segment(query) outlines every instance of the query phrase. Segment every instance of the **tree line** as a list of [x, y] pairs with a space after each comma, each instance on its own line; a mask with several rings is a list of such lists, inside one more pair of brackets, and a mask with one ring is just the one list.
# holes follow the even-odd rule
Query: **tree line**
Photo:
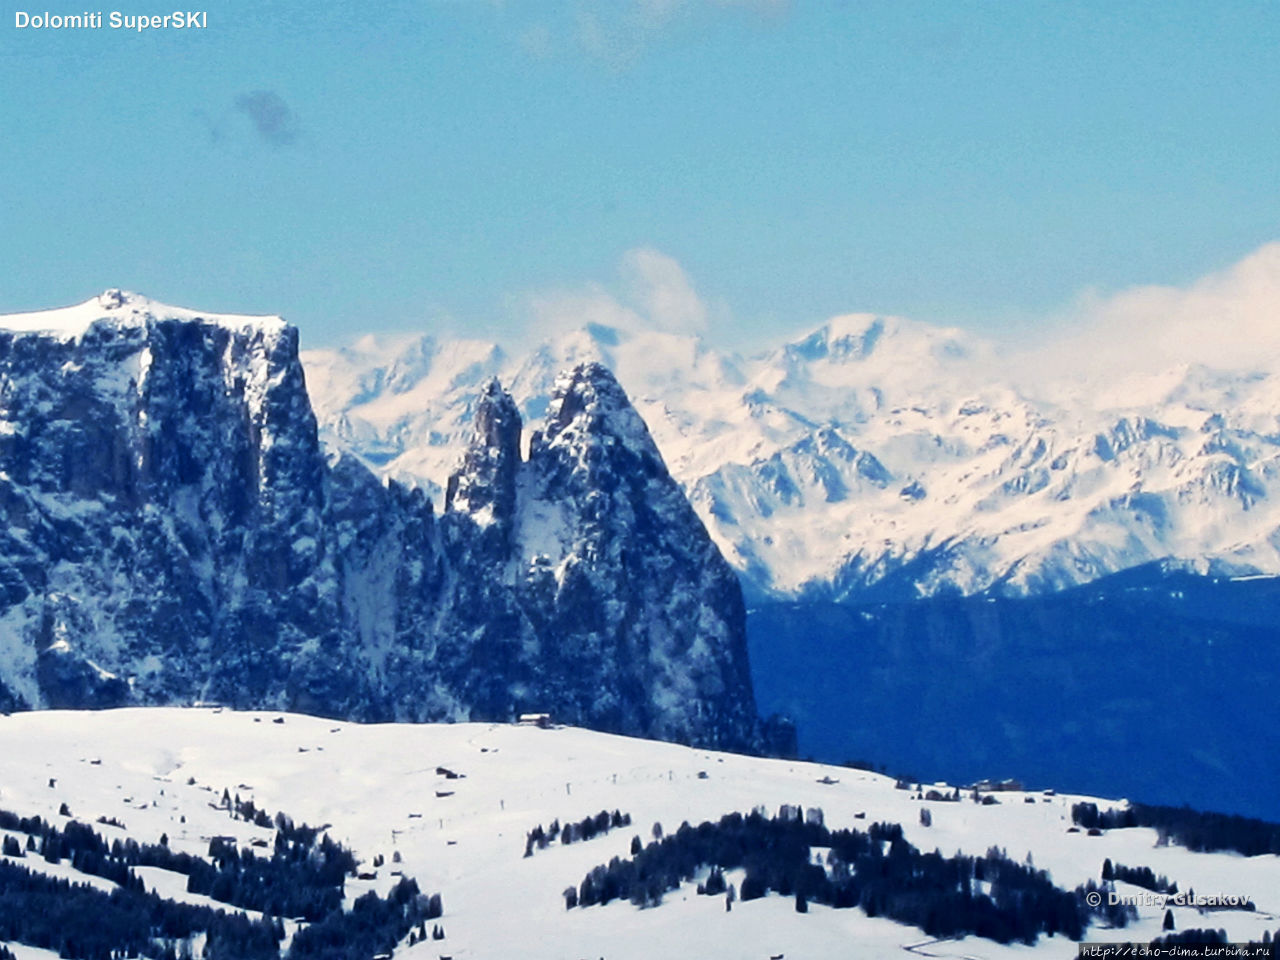
[[[1221, 929], [1196, 929], [1166, 934], [1149, 941], [1151, 946], [1219, 946], [1232, 943], [1226, 931]], [[1273, 934], [1265, 930], [1261, 941], [1246, 941], [1243, 946], [1255, 949], [1242, 956], [1280, 958], [1280, 928]], [[1257, 952], [1256, 948], [1267, 948]]]
[[1171, 882], [1163, 875], [1156, 875], [1150, 867], [1144, 866], [1131, 867], [1121, 864], [1113, 864], [1108, 857], [1104, 861], [1101, 871], [1101, 879], [1105, 881], [1119, 881], [1129, 883], [1159, 893], [1172, 895], [1178, 892], [1177, 882]]
[[616, 828], [630, 826], [632, 817], [615, 809], [612, 813], [604, 810], [593, 816], [588, 816], [577, 822], [569, 821], [562, 826], [557, 817], [546, 829], [540, 824], [527, 833], [524, 857], [531, 857], [535, 849], [544, 849], [558, 839], [565, 845], [580, 841], [591, 840]]
[[[24, 817], [0, 809], [0, 828], [7, 830], [2, 853], [15, 858], [40, 857], [51, 864], [67, 860], [78, 872], [104, 878], [117, 885], [111, 892], [49, 876], [19, 863], [0, 861], [0, 941], [13, 941], [57, 951], [61, 957], [100, 960], [133, 957], [175, 960], [197, 934], [205, 935], [204, 960], [279, 960], [284, 916], [305, 921], [289, 945], [288, 960], [363, 960], [388, 951], [408, 935], [444, 913], [440, 895], [424, 896], [412, 879], [402, 879], [384, 899], [370, 891], [355, 902], [351, 911], [343, 911], [345, 880], [357, 868], [354, 854], [317, 828], [297, 824], [284, 813], [276, 814], [274, 843], [269, 855], [240, 848], [233, 837], [213, 837], [206, 858], [171, 850], [166, 835], [153, 845], [128, 838], [108, 841], [86, 824], [70, 821], [60, 828], [38, 816]], [[257, 921], [243, 914], [177, 903], [147, 892], [135, 867], [157, 867], [187, 876], [187, 891], [203, 894], [223, 904], [263, 914]], [[265, 814], [255, 809], [251, 819], [259, 821]], [[14, 834], [27, 835], [21, 843]]]
[[[61, 829], [38, 816], [25, 818], [0, 810], [0, 827], [28, 834], [27, 849], [52, 863], [68, 858], [76, 870], [141, 890], [141, 881], [131, 870], [135, 867], [155, 867], [187, 876], [187, 891], [206, 895], [219, 902], [265, 914], [317, 921], [342, 905], [345, 877], [355, 873], [356, 861], [353, 853], [306, 823], [298, 826], [285, 814], [276, 814], [273, 850], [269, 856], [260, 856], [250, 849], [241, 850], [233, 837], [215, 837], [210, 840], [207, 859], [170, 849], [165, 835], [158, 844], [141, 843], [129, 837], [108, 842], [89, 826], [72, 820]], [[11, 856], [16, 845], [11, 838], [4, 851]]]
[[[770, 819], [761, 812], [726, 814], [718, 823], [684, 824], [677, 831], [640, 848], [636, 838], [631, 859], [616, 858], [591, 870], [576, 889], [565, 890], [566, 907], [597, 905], [621, 899], [642, 907], [658, 905], [665, 894], [711, 870], [701, 892], [725, 892], [727, 909], [731, 909], [736, 891], [723, 888], [723, 870], [746, 869], [736, 900], [747, 901], [772, 893], [794, 897], [797, 910], [805, 910], [811, 901], [836, 908], [860, 907], [868, 916], [882, 916], [923, 929], [929, 936], [946, 937], [974, 934], [1003, 943], [1018, 941], [1033, 944], [1041, 934], [1080, 939], [1095, 913], [1120, 926], [1128, 921], [1131, 911], [1094, 909], [1085, 898], [1097, 885], [1066, 891], [1055, 886], [1046, 872], [1010, 859], [996, 847], [981, 857], [923, 853], [906, 841], [900, 824], [874, 823], [867, 831], [827, 829], [820, 816], [802, 820], [792, 808]], [[830, 848], [825, 864], [812, 859], [814, 847]]]
[[242, 913], [229, 913], [209, 907], [176, 903], [132, 888], [117, 887], [108, 893], [86, 884], [48, 876], [21, 864], [0, 860], [0, 940], [17, 942], [57, 952], [60, 957], [82, 960], [112, 960], [129, 957], [147, 957], [156, 960], [173, 960], [180, 945], [200, 934], [206, 934], [205, 960], [277, 960], [283, 929], [278, 921], [252, 920]]
[[1280, 854], [1280, 824], [1229, 814], [1196, 811], [1186, 807], [1174, 807], [1136, 803], [1124, 808], [1111, 808], [1101, 812], [1094, 802], [1080, 802], [1072, 806], [1072, 819], [1079, 827], [1098, 830], [1144, 827], [1157, 829], [1162, 842], [1172, 841], [1194, 852], [1234, 851], [1246, 856]]

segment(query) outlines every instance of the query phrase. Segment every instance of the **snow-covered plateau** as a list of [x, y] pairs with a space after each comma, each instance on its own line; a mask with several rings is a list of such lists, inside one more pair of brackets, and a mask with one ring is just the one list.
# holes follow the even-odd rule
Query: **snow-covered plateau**
[[[1142, 827], [1072, 832], [1072, 805], [1086, 798], [1005, 789], [992, 804], [919, 800], [888, 777], [854, 769], [740, 756], [568, 728], [543, 729], [508, 724], [364, 725], [296, 715], [209, 708], [138, 708], [95, 712], [45, 711], [0, 717], [0, 808], [23, 817], [39, 816], [61, 830], [71, 819], [91, 826], [109, 841], [128, 838], [204, 857], [213, 837], [227, 837], [244, 851], [272, 847], [275, 829], [232, 818], [220, 800], [224, 793], [317, 826], [354, 851], [365, 879], [346, 879], [347, 908], [366, 890], [386, 894], [403, 874], [443, 898], [442, 939], [395, 946], [394, 958], [491, 960], [701, 958], [999, 958], [1075, 956], [1075, 946], [1060, 935], [1007, 946], [974, 936], [940, 941], [909, 925], [815, 903], [799, 914], [793, 898], [772, 893], [725, 909], [723, 896], [699, 896], [692, 881], [664, 894], [660, 905], [640, 908], [626, 901], [567, 910], [562, 892], [613, 858], [629, 859], [634, 835], [649, 844], [655, 822], [667, 831], [759, 807], [775, 814], [783, 804], [822, 810], [828, 828], [862, 828], [879, 821], [901, 824], [907, 842], [921, 850], [982, 856], [993, 846], [1049, 875], [1055, 886], [1069, 890], [1099, 876], [1104, 862], [1145, 867], [1199, 896], [1245, 897], [1256, 910], [1170, 908], [1176, 929], [1224, 929], [1232, 940], [1257, 940], [1280, 924], [1280, 857], [1191, 852]], [[536, 826], [575, 821], [603, 810], [629, 814], [630, 826], [568, 845], [557, 842], [524, 857], [527, 836]], [[1144, 904], [1126, 929], [1107, 929], [1095, 918], [1086, 941], [1145, 941], [1160, 935], [1166, 908]], [[180, 901], [211, 902], [185, 892], [183, 876], [143, 867], [144, 885]], [[73, 866], [30, 853], [2, 858], [40, 872], [75, 877]], [[54, 953], [10, 943], [20, 960], [53, 960]], [[1145, 898], [1149, 891], [1118, 880], [1107, 893]], [[1097, 800], [1100, 808], [1123, 807], [1125, 802]], [[106, 890], [111, 881], [81, 877]], [[725, 877], [740, 887], [740, 871]]]

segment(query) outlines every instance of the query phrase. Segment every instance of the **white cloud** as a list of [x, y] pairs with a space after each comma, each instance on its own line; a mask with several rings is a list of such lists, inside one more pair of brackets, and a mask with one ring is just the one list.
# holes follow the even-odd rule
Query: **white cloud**
[[652, 248], [637, 248], [627, 252], [622, 259], [621, 272], [629, 294], [642, 308], [652, 326], [669, 332], [690, 333], [705, 333], [709, 313], [682, 267], [674, 258]]
[[611, 286], [593, 282], [580, 287], [538, 291], [526, 296], [525, 303], [535, 329], [530, 332], [539, 337], [580, 328], [587, 324], [597, 324], [630, 331], [659, 330], [672, 333], [701, 334], [706, 333], [710, 311], [677, 260], [656, 249], [644, 247], [627, 251], [621, 258], [618, 269], [619, 282]]
[[624, 305], [602, 286], [594, 283], [579, 289], [561, 289], [532, 293], [526, 299], [534, 329], [530, 332], [536, 337], [554, 336], [592, 324], [630, 330], [643, 329], [647, 323], [641, 315]]
[[[706, 29], [718, 22], [726, 11], [752, 12], [765, 18], [784, 13], [790, 0], [599, 0], [580, 0], [572, 5], [563, 5], [558, 16], [526, 22], [518, 34], [519, 43], [528, 55], [544, 61], [554, 55], [576, 52], [617, 70], [628, 68], [655, 43], [681, 24], [694, 24]], [[505, 15], [518, 15], [519, 6], [497, 3], [494, 8]]]
[[1280, 243], [1268, 243], [1227, 269], [1208, 275], [1187, 286], [1138, 286], [1111, 295], [1085, 294], [1058, 321], [1069, 333], [1019, 358], [1032, 378], [1053, 375], [1113, 378], [1129, 373], [1155, 373], [1180, 364], [1197, 364], [1226, 369], [1259, 368], [1280, 369]]

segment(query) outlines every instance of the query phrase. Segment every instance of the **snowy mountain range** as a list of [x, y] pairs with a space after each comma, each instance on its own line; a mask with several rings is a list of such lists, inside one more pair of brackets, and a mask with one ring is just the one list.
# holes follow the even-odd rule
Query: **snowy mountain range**
[[[788, 752], [794, 732], [756, 720], [756, 708], [799, 721], [799, 749], [832, 761], [858, 756], [931, 777], [1022, 776], [1035, 783], [1275, 817], [1278, 777], [1255, 758], [1280, 750], [1270, 702], [1280, 675], [1274, 509], [1277, 385], [1274, 374], [1185, 368], [1088, 393], [1080, 384], [1019, 389], [988, 347], [962, 334], [889, 318], [846, 317], [777, 350], [742, 359], [671, 332], [588, 327], [515, 357], [483, 342], [366, 338], [348, 349], [299, 353], [296, 331], [279, 319], [204, 315], [114, 291], [73, 308], [0, 318], [0, 708], [215, 702], [375, 720], [499, 719], [548, 708], [566, 722], [699, 744]], [[1229, 719], [1217, 708], [1226, 690], [1236, 695]], [[733, 563], [754, 602], [748, 615]], [[966, 736], [946, 734], [964, 716]]]
[[1153, 376], [1024, 385], [992, 346], [965, 333], [892, 317], [852, 315], [833, 319], [806, 337], [749, 357], [719, 351], [693, 335], [589, 325], [516, 354], [479, 340], [364, 337], [346, 348], [303, 351], [302, 356], [323, 436], [336, 448], [352, 451], [376, 469], [438, 495], [464, 445], [483, 385], [495, 375], [510, 391], [528, 421], [545, 412], [558, 371], [582, 361], [599, 361], [614, 371], [647, 424], [668, 465], [727, 559], [742, 574], [750, 597], [896, 600], [945, 594], [1015, 596], [1049, 593], [1155, 562], [1224, 577], [1280, 574], [1280, 380], [1271, 368], [1219, 370], [1183, 365]]
[[[440, 897], [441, 912], [421, 928], [442, 938], [417, 937], [418, 924], [394, 929], [387, 946], [355, 952], [330, 922], [329, 953], [301, 952], [302, 931], [324, 925], [288, 912], [279, 921], [282, 956], [390, 956], [397, 960], [703, 957], [754, 960], [858, 956], [870, 960], [916, 956], [979, 960], [1075, 956], [1076, 946], [1062, 931], [1008, 944], [983, 936], [941, 937], [886, 914], [923, 897], [943, 895], [956, 881], [933, 888], [906, 877], [883, 903], [831, 905], [769, 890], [759, 897], [747, 893], [747, 875], [767, 876], [769, 850], [747, 850], [750, 865], [724, 868], [723, 879], [740, 894], [726, 910], [727, 892], [700, 894], [712, 886], [710, 864], [690, 864], [688, 878], [638, 906], [623, 895], [604, 905], [566, 907], [567, 889], [582, 890], [594, 869], [655, 857], [659, 824], [670, 849], [736, 813], [807, 820], [804, 830], [874, 830], [900, 824], [903, 839], [878, 844], [872, 865], [887, 874], [917, 849], [921, 865], [974, 857], [986, 870], [954, 890], [966, 921], [1002, 910], [1029, 917], [1038, 904], [996, 878], [993, 862], [1066, 892], [1092, 882], [1099, 901], [1114, 895], [1138, 901], [1124, 928], [1112, 928], [1101, 910], [1082, 932], [1084, 942], [1148, 941], [1164, 933], [1166, 909], [1175, 932], [1222, 929], [1234, 941], [1260, 941], [1280, 927], [1280, 866], [1272, 853], [1193, 852], [1191, 836], [1141, 825], [1088, 830], [1075, 823], [1077, 803], [1126, 810], [1127, 803], [1020, 789], [982, 790], [983, 804], [945, 784], [897, 785], [892, 778], [863, 770], [738, 756], [569, 728], [539, 729], [508, 724], [365, 725], [294, 715], [204, 709], [155, 708], [96, 712], [43, 711], [0, 718], [0, 810], [14, 818], [1, 825], [0, 905], [49, 877], [73, 881], [127, 904], [153, 891], [163, 900], [264, 922], [262, 911], [231, 904], [254, 897], [228, 882], [206, 894], [193, 889], [193, 861], [217, 856], [227, 877], [285, 856], [305, 823], [354, 853], [350, 872], [333, 877], [348, 917], [377, 917], [370, 895], [388, 902], [406, 881]], [[76, 824], [134, 863], [112, 880], [98, 859], [56, 848]], [[227, 956], [227, 947], [201, 933], [187, 938], [152, 921], [152, 937], [202, 956]], [[1163, 903], [1161, 894], [1137, 884], [1141, 868], [1201, 901], [1223, 899], [1212, 908]], [[830, 846], [801, 843], [807, 876], [838, 876], [844, 871]], [[0, 935], [19, 960], [53, 960], [58, 951]], [[601, 812], [626, 825], [575, 837], [566, 828]], [[566, 827], [549, 845], [533, 844], [531, 835]], [[0, 909], [0, 929], [19, 918]], [[98, 932], [109, 921], [100, 913], [91, 916]], [[277, 956], [273, 942], [254, 956]]]
[[739, 584], [670, 476], [646, 429], [608, 369], [589, 363], [569, 366], [549, 387], [545, 422], [526, 455], [520, 448], [522, 418], [497, 382], [471, 398], [465, 442], [441, 513], [420, 491], [380, 479], [353, 457], [322, 450], [298, 355], [296, 330], [276, 317], [222, 316], [175, 308], [113, 289], [77, 307], [0, 318], [0, 700], [2, 709], [211, 701], [367, 719], [507, 719], [523, 711], [553, 709], [559, 717], [608, 730], [722, 747], [761, 746], [746, 652], [744, 605]]

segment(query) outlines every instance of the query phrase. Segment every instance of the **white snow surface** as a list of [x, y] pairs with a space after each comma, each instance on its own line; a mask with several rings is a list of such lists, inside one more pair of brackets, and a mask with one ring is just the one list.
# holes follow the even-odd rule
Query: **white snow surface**
[[480, 341], [365, 337], [346, 349], [303, 351], [313, 403], [328, 442], [360, 454], [375, 468], [439, 494], [470, 434], [470, 415], [484, 383], [494, 375], [513, 393], [529, 430], [540, 428], [556, 374], [582, 360], [599, 360], [611, 368], [641, 413], [671, 470], [728, 560], [759, 590], [779, 595], [847, 593], [892, 582], [911, 562], [907, 595], [993, 590], [1015, 595], [1059, 589], [1153, 561], [1181, 561], [1231, 577], [1280, 572], [1280, 370], [1219, 370], [1183, 365], [1156, 376], [1020, 385], [992, 347], [961, 331], [896, 318], [858, 314], [834, 318], [808, 336], [750, 358], [717, 351], [697, 337], [658, 331], [627, 331], [594, 325], [546, 341], [517, 357]]
[[157, 319], [196, 320], [235, 329], [254, 327], [276, 330], [284, 329], [284, 321], [276, 316], [253, 316], [202, 312], [160, 303], [135, 292], [113, 288], [77, 305], [26, 313], [0, 315], [0, 330], [22, 333], [36, 333], [68, 339], [81, 337], [94, 323], [106, 323], [124, 327], [143, 326], [149, 321]]
[[[668, 830], [762, 805], [774, 814], [783, 802], [822, 808], [832, 829], [898, 821], [917, 848], [982, 855], [995, 844], [1016, 860], [1029, 856], [1063, 888], [1097, 877], [1103, 860], [1149, 867], [1201, 895], [1248, 895], [1258, 912], [1173, 910], [1178, 928], [1223, 927], [1234, 940], [1259, 939], [1280, 914], [1280, 858], [1191, 853], [1175, 846], [1158, 847], [1152, 829], [1113, 830], [1099, 837], [1067, 832], [1075, 796], [1002, 793], [999, 806], [915, 801], [884, 776], [844, 768], [716, 753], [568, 728], [546, 730], [506, 725], [361, 725], [302, 716], [202, 708], [155, 708], [97, 712], [44, 711], [0, 718], [0, 806], [23, 815], [39, 814], [57, 824], [62, 802], [83, 823], [107, 816], [123, 821], [129, 836], [151, 843], [167, 832], [172, 847], [203, 855], [212, 835], [271, 840], [271, 831], [232, 819], [215, 805], [224, 790], [318, 826], [354, 849], [367, 868], [378, 853], [387, 859], [374, 881], [349, 881], [348, 900], [371, 888], [385, 894], [400, 869], [425, 891], [442, 893], [446, 940], [396, 948], [396, 958], [526, 958], [607, 957], [611, 960], [651, 958], [907, 958], [911, 956], [998, 958], [1075, 956], [1074, 945], [1058, 937], [1006, 947], [978, 938], [932, 943], [920, 930], [851, 910], [810, 905], [809, 914], [795, 914], [792, 899], [773, 895], [724, 910], [723, 897], [700, 897], [690, 888], [667, 894], [663, 905], [643, 910], [624, 902], [566, 911], [560, 892], [614, 856], [627, 857], [633, 834], [647, 841], [653, 822]], [[604, 809], [630, 813], [633, 825], [569, 847], [556, 844], [523, 859], [524, 835], [537, 824], [579, 819]], [[1139, 922], [1123, 930], [1089, 929], [1088, 941], [1146, 940], [1159, 934], [1163, 908], [1142, 907]], [[25, 865], [66, 872], [70, 868], [27, 857]], [[146, 883], [174, 890], [165, 878], [146, 872]], [[932, 810], [932, 827], [918, 824], [921, 805]], [[435, 768], [444, 766], [464, 776], [447, 781]], [[18, 949], [19, 957], [45, 957], [41, 952]], [[95, 828], [115, 837], [116, 827]]]

